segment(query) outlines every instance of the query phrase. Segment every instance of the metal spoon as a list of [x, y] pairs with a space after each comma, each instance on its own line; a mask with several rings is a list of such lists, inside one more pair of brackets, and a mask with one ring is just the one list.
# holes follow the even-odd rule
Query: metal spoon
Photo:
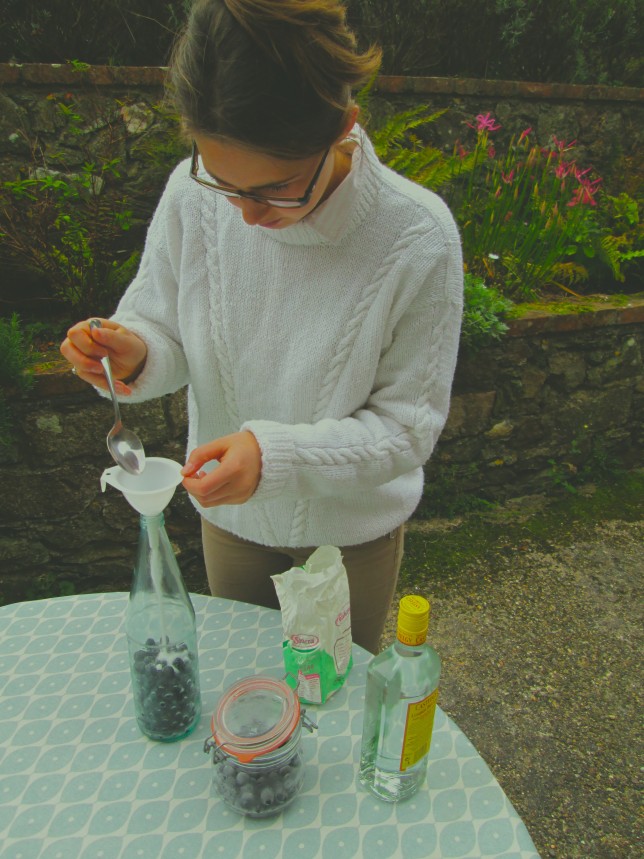
[[[132, 474], [140, 474], [145, 466], [145, 454], [142, 443], [135, 433], [123, 427], [117, 397], [115, 390], [109, 357], [105, 356], [101, 361], [112, 399], [114, 410], [114, 424], [107, 436], [107, 447], [113, 459], [126, 471]], [[90, 324], [90, 330], [102, 327], [99, 319], [91, 319]]]

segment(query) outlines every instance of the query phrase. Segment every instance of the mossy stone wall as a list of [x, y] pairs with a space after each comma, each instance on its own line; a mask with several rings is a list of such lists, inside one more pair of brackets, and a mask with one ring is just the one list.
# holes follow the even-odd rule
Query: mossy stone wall
[[[617, 467], [629, 468], [644, 465], [644, 297], [631, 297], [623, 307], [597, 300], [594, 307], [575, 313], [531, 312], [512, 322], [508, 335], [497, 345], [474, 354], [460, 354], [448, 423], [427, 466], [426, 498], [417, 515], [427, 515], [432, 508], [457, 509], [473, 499], [499, 500], [551, 490], [583, 473], [588, 481]], [[37, 374], [33, 390], [10, 400], [15, 422], [15, 441], [0, 452], [0, 602], [62, 593], [129, 589], [138, 532], [137, 515], [113, 487], [101, 493], [99, 481], [103, 469], [111, 465], [104, 440], [113, 418], [111, 405], [61, 365]], [[141, 435], [148, 453], [182, 460], [187, 432], [184, 391], [146, 403], [123, 406], [124, 423]], [[181, 486], [167, 509], [166, 523], [189, 587], [194, 591], [207, 590], [202, 559], [198, 516]]]
[[426, 498], [420, 512], [436, 508], [457, 511], [480, 499], [496, 501], [606, 478], [618, 468], [638, 467], [644, 460], [644, 297], [631, 296], [624, 306], [618, 306], [605, 297], [586, 300], [581, 309], [573, 304], [559, 304], [556, 310], [532, 310], [510, 323], [510, 330], [502, 341], [478, 353], [462, 353], [459, 357], [449, 418], [427, 470]]
[[[418, 512], [455, 508], [473, 498], [499, 499], [550, 489], [576, 474], [641, 463], [644, 417], [644, 381], [642, 369], [644, 302], [630, 296], [630, 306], [565, 315], [538, 314], [513, 322], [508, 336], [499, 345], [475, 355], [461, 354], [449, 421], [427, 469], [427, 499]], [[115, 489], [100, 494], [99, 476], [110, 463], [104, 444], [112, 407], [63, 369], [39, 374], [31, 393], [11, 399], [15, 423], [15, 443], [0, 451], [0, 602], [60, 593], [128, 588], [138, 530], [136, 515]], [[125, 192], [137, 197], [140, 230], [134, 231], [137, 242], [156, 203], [177, 148], [175, 123], [162, 109], [164, 70], [157, 68], [92, 67], [79, 73], [70, 66], [0, 64], [0, 181], [24, 175], [36, 147], [48, 156], [61, 151], [69, 164], [82, 155], [78, 140], [68, 129], [55, 103], [91, 105], [97, 119], [84, 130], [93, 146], [110, 145], [119, 162]], [[580, 142], [580, 155], [607, 177], [626, 160], [636, 181], [642, 164], [644, 89], [431, 78], [379, 78], [370, 103], [373, 113], [387, 113], [422, 103], [449, 110], [431, 130], [432, 142], [447, 149], [468, 131], [465, 120], [488, 110], [500, 119], [507, 135], [533, 126], [537, 140], [545, 144], [552, 135]], [[149, 403], [124, 407], [125, 422], [141, 435], [150, 454], [182, 459], [186, 433], [183, 393]], [[167, 526], [191, 589], [206, 590], [197, 516], [181, 488], [167, 510]], [[2, 274], [2, 295], [24, 291], [24, 284]]]
[[[518, 134], [530, 127], [536, 140], [543, 145], [550, 143], [553, 135], [569, 144], [575, 140], [579, 162], [595, 168], [607, 181], [618, 180], [623, 185], [623, 166], [641, 182], [644, 141], [644, 88], [616, 87], [447, 78], [382, 76], [376, 81], [369, 98], [369, 111], [378, 116], [426, 103], [433, 110], [447, 109], [443, 118], [419, 132], [434, 143], [450, 152], [456, 140], [472, 135], [466, 124], [477, 114], [491, 112], [502, 125], [500, 136]], [[70, 161], [81, 142], [69, 134], [56, 102], [78, 105], [92, 119], [86, 130], [101, 145], [111, 133], [115, 157], [123, 159], [123, 177], [129, 191], [146, 187], [149, 180], [161, 187], [164, 155], [173, 155], [168, 137], [177, 127], [162, 108], [165, 73], [163, 68], [94, 66], [78, 72], [72, 65], [0, 64], [0, 179], [13, 178], [30, 161], [35, 147], [48, 155], [61, 150]]]

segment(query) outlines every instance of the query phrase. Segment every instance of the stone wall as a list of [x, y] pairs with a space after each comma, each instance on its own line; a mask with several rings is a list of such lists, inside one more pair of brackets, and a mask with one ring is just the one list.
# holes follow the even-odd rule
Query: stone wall
[[[550, 490], [587, 469], [590, 479], [608, 465], [628, 468], [643, 465], [644, 433], [644, 297], [632, 297], [627, 306], [616, 307], [605, 301], [585, 302], [581, 312], [531, 312], [512, 322], [507, 337], [498, 345], [475, 354], [460, 355], [449, 420], [427, 469], [427, 499], [418, 511], [421, 516], [438, 497], [446, 507], [473, 497], [497, 500]], [[16, 430], [14, 443], [0, 453], [0, 602], [60, 593], [128, 589], [138, 533], [137, 516], [117, 490], [100, 491], [99, 477], [111, 463], [104, 442], [113, 417], [111, 405], [60, 365], [37, 375], [32, 392], [11, 398]], [[186, 433], [184, 393], [145, 403], [123, 406], [124, 423], [140, 434], [148, 453], [182, 460]], [[167, 527], [189, 586], [194, 591], [206, 590], [197, 514], [180, 486], [166, 513]]]
[[473, 497], [497, 501], [532, 493], [547, 492], [565, 484], [604, 477], [617, 467], [634, 468], [644, 463], [644, 298], [632, 296], [627, 306], [611, 306], [609, 299], [586, 299], [581, 307], [570, 304], [562, 312], [532, 311], [511, 322], [509, 331], [501, 342], [476, 354], [466, 353], [459, 356], [449, 419], [427, 468], [426, 499], [419, 512], [437, 505], [448, 509], [463, 506]]
[[[626, 159], [632, 171], [641, 171], [644, 137], [644, 89], [634, 88], [441, 78], [387, 77], [379, 77], [370, 97], [370, 111], [376, 116], [424, 103], [436, 110], [446, 108], [448, 112], [428, 129], [419, 132], [450, 152], [456, 140], [470, 133], [465, 123], [478, 113], [492, 112], [504, 126], [500, 136], [518, 133], [531, 126], [536, 140], [546, 145], [554, 134], [567, 142], [578, 141], [579, 162], [594, 167], [607, 179], [621, 180], [622, 159]], [[150, 174], [159, 187], [162, 179], [155, 171], [168, 140], [169, 118], [159, 108], [163, 95], [164, 69], [140, 67], [93, 67], [77, 72], [70, 66], [0, 64], [0, 178], [14, 178], [30, 159], [35, 148], [46, 154], [61, 150], [69, 157], [79, 145], [65, 130], [65, 123], [55, 105], [57, 101], [75, 103], [97, 115], [86, 131], [95, 137], [97, 146], [105, 142], [107, 117], [119, 132], [114, 154], [123, 159], [124, 177], [130, 187], [145, 185], [141, 177]], [[150, 159], [153, 148], [157, 155]]]
[[[642, 374], [642, 303], [633, 298], [630, 308], [516, 321], [500, 346], [460, 358], [450, 419], [428, 468], [428, 499], [440, 497], [448, 507], [451, 499], [479, 496], [492, 500], [548, 489], [575, 471], [599, 467], [613, 456], [629, 467], [641, 457], [644, 385]], [[112, 417], [111, 407], [67, 371], [39, 374], [31, 394], [11, 399], [16, 425], [16, 443], [0, 452], [0, 602], [61, 592], [128, 588], [138, 528], [135, 514], [116, 490], [100, 493], [98, 478], [109, 462], [104, 439]], [[84, 142], [97, 147], [106, 146], [117, 157], [126, 193], [136, 195], [142, 221], [152, 211], [177, 151], [176, 124], [161, 108], [164, 72], [157, 68], [93, 67], [79, 73], [70, 66], [0, 65], [0, 180], [17, 178], [32, 161], [33, 151], [64, 154], [67, 164], [80, 163], [82, 146], [63, 120], [55, 104], [78, 105], [96, 118], [86, 126]], [[545, 144], [552, 135], [581, 142], [580, 158], [609, 177], [625, 158], [637, 177], [642, 161], [644, 89], [430, 78], [382, 78], [376, 82], [370, 106], [373, 113], [389, 113], [422, 103], [448, 112], [431, 128], [432, 142], [449, 150], [468, 128], [464, 123], [477, 113], [493, 112], [509, 135], [532, 126], [539, 141]], [[141, 435], [150, 454], [181, 459], [186, 434], [183, 394], [146, 404], [124, 406], [125, 421]], [[198, 520], [181, 488], [168, 509], [167, 524], [190, 588], [205, 590]], [[0, 275], [0, 292], [6, 297], [9, 277]]]
[[445, 78], [384, 77], [375, 82], [373, 112], [391, 113], [425, 103], [434, 111], [445, 109], [446, 113], [434, 123], [418, 132], [436, 146], [451, 151], [457, 139], [473, 139], [467, 124], [476, 115], [490, 112], [503, 127], [492, 137], [501, 141], [532, 128], [531, 138], [543, 146], [552, 142], [553, 135], [569, 144], [575, 141], [575, 156], [580, 165], [593, 168], [603, 177], [605, 185], [634, 193], [637, 187], [641, 188], [644, 157], [644, 89], [636, 88]]

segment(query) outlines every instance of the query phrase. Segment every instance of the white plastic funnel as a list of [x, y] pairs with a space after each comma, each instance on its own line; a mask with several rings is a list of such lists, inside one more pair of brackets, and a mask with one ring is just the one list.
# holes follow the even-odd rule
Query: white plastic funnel
[[168, 459], [159, 457], [147, 457], [143, 471], [138, 474], [130, 474], [119, 466], [106, 469], [100, 478], [101, 488], [104, 493], [107, 483], [121, 491], [130, 505], [142, 515], [153, 516], [162, 512], [168, 504], [173, 496], [177, 485], [182, 481], [181, 468], [180, 464]]

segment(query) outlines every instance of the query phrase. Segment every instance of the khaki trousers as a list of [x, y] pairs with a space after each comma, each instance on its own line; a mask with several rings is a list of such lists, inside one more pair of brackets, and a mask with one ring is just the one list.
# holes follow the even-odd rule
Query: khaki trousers
[[[279, 603], [271, 576], [304, 564], [316, 547], [300, 548], [268, 547], [245, 540], [221, 529], [202, 518], [202, 535], [205, 563], [211, 593], [215, 596], [278, 609]], [[378, 653], [380, 640], [395, 591], [403, 553], [404, 524], [388, 534], [371, 542], [340, 548], [349, 583], [352, 637], [354, 642], [372, 653]]]

